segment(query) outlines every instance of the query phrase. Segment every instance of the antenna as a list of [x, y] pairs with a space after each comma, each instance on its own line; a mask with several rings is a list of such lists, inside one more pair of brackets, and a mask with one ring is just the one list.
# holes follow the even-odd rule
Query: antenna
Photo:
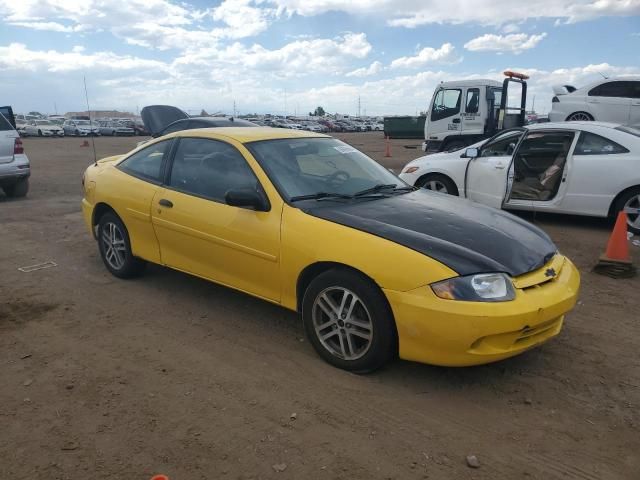
[[[83, 80], [85, 93], [85, 97], [87, 106], [87, 110], [89, 118], [90, 126], [89, 124], [90, 130], [91, 132], [92, 130], [92, 123], [89, 102], [88, 97], [88, 93], [86, 83], [86, 78], [87, 77], [83, 76]], [[95, 144], [95, 137], [92, 132], [91, 136], [92, 140], [92, 144], [94, 159], [94, 165], [97, 165], [97, 158]]]
[[601, 72], [597, 72], [606, 80], [608, 80], [609, 77], [608, 77]]

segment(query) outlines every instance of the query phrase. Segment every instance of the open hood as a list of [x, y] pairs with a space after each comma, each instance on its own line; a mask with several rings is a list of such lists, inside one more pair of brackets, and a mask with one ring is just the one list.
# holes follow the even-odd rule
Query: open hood
[[189, 118], [189, 115], [185, 112], [176, 107], [165, 105], [151, 105], [143, 108], [141, 112], [141, 117], [145, 127], [150, 134], [154, 137], [164, 130], [170, 124], [178, 120]]

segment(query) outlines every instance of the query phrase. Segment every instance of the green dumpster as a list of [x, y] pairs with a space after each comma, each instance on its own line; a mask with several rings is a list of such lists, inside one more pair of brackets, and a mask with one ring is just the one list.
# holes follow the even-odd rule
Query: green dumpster
[[426, 116], [389, 116], [384, 118], [384, 134], [390, 138], [420, 139], [424, 139], [424, 129], [426, 118]]

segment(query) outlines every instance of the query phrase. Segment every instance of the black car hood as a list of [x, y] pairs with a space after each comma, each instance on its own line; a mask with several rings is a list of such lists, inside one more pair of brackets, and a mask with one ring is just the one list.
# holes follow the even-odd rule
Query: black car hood
[[306, 202], [300, 207], [307, 214], [376, 235], [415, 250], [437, 260], [462, 275], [486, 272], [504, 272], [514, 277], [542, 267], [556, 252], [557, 248], [542, 230], [513, 215], [454, 196], [421, 190], [376, 200], [359, 200], [346, 203], [339, 201]]
[[141, 111], [141, 118], [146, 129], [154, 137], [172, 123], [178, 120], [189, 118], [188, 114], [177, 107], [166, 105], [152, 105], [150, 106], [145, 106]]

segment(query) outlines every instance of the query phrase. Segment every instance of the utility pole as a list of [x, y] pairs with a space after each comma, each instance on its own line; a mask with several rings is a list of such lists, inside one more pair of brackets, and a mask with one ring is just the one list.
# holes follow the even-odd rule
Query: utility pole
[[284, 116], [286, 119], [287, 111], [287, 92], [285, 87], [284, 92]]
[[535, 95], [533, 95], [532, 102], [532, 112], [535, 113]]
[[233, 104], [233, 116], [235, 119], [236, 115], [236, 102], [234, 99]]
[[358, 118], [360, 118], [361, 114], [361, 98], [359, 94], [358, 96]]
[[58, 114], [57, 109], [57, 105], [55, 101], [54, 104], [54, 111], [56, 116]]

